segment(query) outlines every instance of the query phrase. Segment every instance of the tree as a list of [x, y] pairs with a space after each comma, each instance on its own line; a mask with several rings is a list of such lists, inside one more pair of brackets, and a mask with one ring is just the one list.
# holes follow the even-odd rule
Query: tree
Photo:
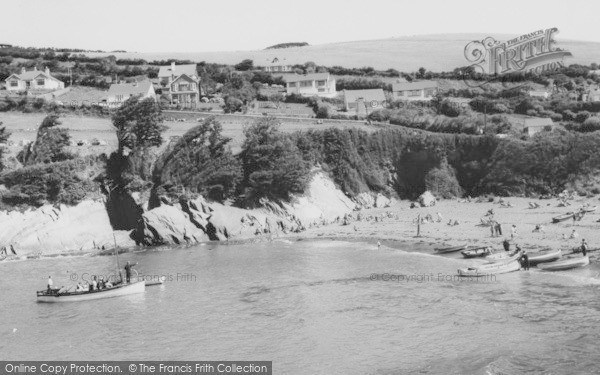
[[10, 134], [6, 129], [6, 128], [2, 126], [2, 122], [0, 122], [0, 173], [4, 168], [3, 159], [3, 155], [4, 151], [3, 146], [7, 141], [10, 136]]
[[242, 61], [234, 66], [235, 69], [239, 71], [246, 71], [254, 69], [253, 60], [249, 59], [246, 59]]
[[291, 136], [279, 131], [280, 122], [276, 118], [268, 117], [257, 121], [245, 130], [245, 139], [240, 156], [244, 171], [244, 185], [247, 186], [245, 193], [247, 201], [256, 203], [262, 197], [289, 199], [291, 193], [299, 193], [303, 192], [308, 182], [310, 168], [308, 163], [303, 160], [301, 153]]
[[160, 146], [163, 142], [162, 134], [166, 128], [162, 123], [163, 119], [161, 110], [157, 103], [152, 99], [148, 98], [141, 100], [137, 97], [131, 97], [123, 103], [121, 107], [113, 114], [112, 118], [113, 126], [117, 129], [118, 145], [118, 153], [123, 154], [125, 146], [133, 151], [154, 146]]
[[154, 171], [154, 182], [156, 187], [162, 187], [163, 191], [167, 192], [170, 186], [186, 188], [203, 195], [210, 199], [222, 201], [233, 196], [242, 177], [242, 171], [240, 163], [233, 155], [229, 146], [231, 139], [222, 135], [222, 125], [212, 115], [200, 125], [193, 128], [184, 134], [180, 140], [160, 157], [156, 164]]
[[44, 119], [38, 129], [35, 142], [29, 144], [18, 154], [17, 159], [25, 165], [31, 165], [41, 163], [49, 163], [73, 159], [74, 157], [67, 149], [70, 143], [70, 136], [67, 128], [58, 128], [61, 124], [58, 115], [47, 115]]

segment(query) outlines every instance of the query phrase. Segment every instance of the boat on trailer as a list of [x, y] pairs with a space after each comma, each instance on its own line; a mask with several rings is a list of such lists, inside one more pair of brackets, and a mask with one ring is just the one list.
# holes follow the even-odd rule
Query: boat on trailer
[[37, 292], [37, 301], [40, 302], [51, 303], [74, 302], [87, 301], [142, 293], [145, 291], [145, 281], [138, 281], [136, 282], [118, 284], [108, 288], [101, 289], [90, 291], [83, 291], [65, 292], [61, 293], [60, 290], [53, 289], [49, 291], [47, 290]]

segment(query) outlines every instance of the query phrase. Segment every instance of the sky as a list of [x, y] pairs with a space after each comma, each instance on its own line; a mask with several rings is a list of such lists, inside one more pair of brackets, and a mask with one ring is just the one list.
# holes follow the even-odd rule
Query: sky
[[455, 33], [508, 34], [525, 34], [536, 30], [557, 27], [560, 32], [556, 38], [600, 42], [600, 34], [595, 29], [600, 8], [600, 2], [580, 0], [529, 0], [477, 1], [469, 0], [447, 1], [430, 0], [412, 1], [374, 0], [298, 0], [294, 1], [254, 0], [167, 0], [101, 0], [20, 0], [3, 2], [0, 6], [3, 16], [0, 25], [0, 43], [37, 47], [54, 47], [111, 50], [126, 50], [132, 52], [194, 52], [258, 50], [274, 44], [288, 42], [307, 42], [311, 45], [360, 40], [383, 39], [406, 36]]

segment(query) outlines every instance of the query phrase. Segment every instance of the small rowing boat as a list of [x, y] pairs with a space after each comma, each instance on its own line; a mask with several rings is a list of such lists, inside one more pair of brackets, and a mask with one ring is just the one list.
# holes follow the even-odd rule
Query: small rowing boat
[[464, 250], [467, 248], [467, 244], [462, 244], [464, 245], [452, 246], [454, 247], [438, 248], [433, 249], [438, 253], [447, 253], [459, 251]]
[[87, 301], [121, 296], [142, 293], [145, 291], [145, 280], [131, 283], [119, 284], [112, 287], [108, 288], [91, 291], [85, 291], [65, 292], [61, 293], [57, 290], [51, 290], [50, 292], [46, 290], [37, 292], [37, 301], [40, 302], [51, 303], [74, 302]]
[[486, 264], [476, 267], [471, 267], [463, 269], [458, 269], [458, 274], [463, 277], [481, 277], [490, 275], [501, 274], [517, 271], [522, 267], [518, 261], [515, 260], [504, 263], [500, 263]]
[[469, 248], [460, 252], [466, 258], [473, 258], [486, 256], [490, 254], [491, 254], [491, 248], [487, 247], [479, 247], [475, 248]]
[[543, 250], [539, 252], [528, 254], [528, 257], [530, 265], [534, 265], [542, 263], [551, 262], [561, 258], [562, 256], [562, 249], [555, 250], [551, 249], [546, 249], [548, 250]]
[[489, 255], [484, 259], [490, 263], [498, 263], [502, 262], [504, 263], [520, 259], [522, 255], [522, 251], [518, 251], [514, 253], [506, 252], [502, 252], [494, 254]]
[[557, 223], [568, 220], [573, 218], [574, 213], [573, 212], [569, 212], [552, 218], [552, 222], [555, 223]]
[[541, 264], [537, 267], [543, 270], [550, 271], [556, 271], [567, 270], [575, 268], [585, 267], [585, 266], [589, 265], [589, 257], [587, 256], [579, 257], [578, 255], [574, 257], [569, 257], [562, 260]]
[[595, 206], [591, 207], [588, 206], [586, 207], [581, 208], [581, 211], [588, 213], [590, 212], [594, 212], [597, 208], [599, 206]]

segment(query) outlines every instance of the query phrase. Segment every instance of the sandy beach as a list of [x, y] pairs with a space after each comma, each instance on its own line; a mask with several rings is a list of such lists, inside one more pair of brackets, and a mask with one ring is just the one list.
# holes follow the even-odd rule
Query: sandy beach
[[[395, 201], [387, 208], [378, 208], [364, 209], [353, 213], [349, 226], [336, 223], [312, 228], [295, 237], [306, 238], [326, 238], [344, 240], [390, 241], [431, 245], [431, 248], [463, 244], [492, 246], [495, 250], [502, 250], [502, 241], [506, 238], [511, 239], [511, 226], [516, 224], [516, 235], [510, 244], [516, 244], [529, 251], [534, 251], [548, 247], [570, 249], [579, 245], [584, 238], [592, 249], [600, 246], [600, 223], [595, 222], [600, 218], [600, 212], [587, 213], [580, 222], [571, 220], [553, 224], [552, 217], [571, 211], [576, 211], [588, 202], [591, 207], [599, 203], [597, 198], [576, 198], [569, 200], [570, 206], [560, 208], [558, 199], [543, 200], [523, 198], [504, 198], [512, 207], [502, 206], [498, 201], [477, 203], [458, 200], [446, 200], [438, 201], [435, 206], [410, 209], [409, 201]], [[490, 209], [494, 209], [494, 219], [501, 224], [503, 235], [492, 237], [490, 227], [480, 225], [480, 220]], [[422, 224], [418, 238], [416, 219], [419, 214], [423, 217], [431, 214], [435, 221]], [[534, 209], [529, 208], [529, 202], [537, 202], [541, 207]], [[543, 232], [533, 232], [537, 224], [542, 224]], [[447, 225], [449, 219], [460, 223], [453, 226]], [[577, 238], [569, 238], [574, 228], [577, 234]], [[438, 211], [444, 220], [436, 223]], [[355, 220], [360, 211], [362, 221]], [[375, 217], [380, 217], [376, 222]]]

